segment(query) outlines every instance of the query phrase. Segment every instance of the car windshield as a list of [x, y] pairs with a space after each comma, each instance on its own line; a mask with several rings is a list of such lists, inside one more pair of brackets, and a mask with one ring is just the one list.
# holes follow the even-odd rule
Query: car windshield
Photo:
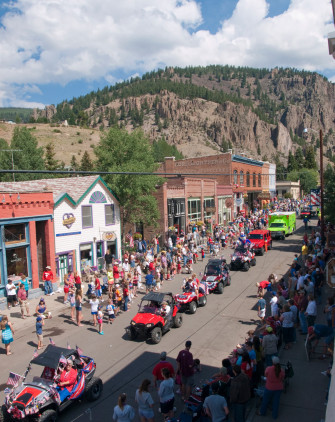
[[149, 301], [142, 301], [139, 308], [139, 313], [152, 313], [156, 314], [160, 313], [160, 306], [157, 302]]
[[207, 275], [219, 275], [220, 273], [220, 268], [216, 266], [210, 265], [209, 264], [206, 268], [205, 273]]
[[284, 224], [282, 223], [271, 223], [270, 226], [272, 228], [280, 228], [284, 227]]
[[38, 365], [34, 364], [31, 364], [31, 368], [28, 374], [27, 375], [25, 382], [27, 384], [32, 383], [37, 384], [43, 387], [50, 385], [53, 383], [53, 379], [55, 374], [55, 370], [51, 368]]
[[249, 239], [263, 239], [263, 234], [250, 234], [249, 237]]

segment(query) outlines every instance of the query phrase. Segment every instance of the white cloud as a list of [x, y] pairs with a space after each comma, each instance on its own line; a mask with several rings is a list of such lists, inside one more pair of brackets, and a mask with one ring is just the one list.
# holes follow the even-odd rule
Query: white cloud
[[311, 70], [331, 69], [334, 64], [333, 58], [328, 55], [326, 34], [333, 30], [331, 4], [329, 0], [292, 0], [288, 10], [280, 15], [269, 18], [267, 0], [239, 0], [231, 18], [223, 21], [217, 33], [196, 29], [202, 22], [200, 6], [193, 0], [125, 0], [121, 1], [109, 0], [82, 0], [78, 1], [60, 0], [18, 0], [14, 5], [21, 13], [8, 13], [2, 17], [0, 32], [0, 105], [8, 104], [17, 105], [19, 101], [29, 102], [29, 93], [14, 88], [18, 85], [29, 87], [52, 83], [64, 85], [73, 80], [85, 79], [91, 81], [103, 78], [110, 83], [116, 80], [113, 75], [120, 69], [129, 74], [146, 71], [166, 65], [205, 65], [215, 63], [253, 66], [259, 67], [289, 66]]

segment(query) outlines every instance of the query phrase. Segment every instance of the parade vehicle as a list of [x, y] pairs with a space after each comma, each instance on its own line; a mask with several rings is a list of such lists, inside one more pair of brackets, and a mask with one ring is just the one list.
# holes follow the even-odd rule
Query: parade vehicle
[[285, 241], [285, 237], [293, 233], [296, 229], [296, 212], [276, 212], [269, 214], [269, 226], [268, 228], [271, 233], [271, 238], [279, 238]]
[[191, 314], [195, 313], [198, 307], [204, 307], [207, 303], [206, 286], [200, 284], [198, 291], [198, 295], [188, 287], [188, 282], [183, 289], [183, 293], [175, 295], [175, 299], [177, 303], [178, 303], [180, 307], [180, 311], [187, 311]]
[[312, 217], [312, 213], [310, 208], [305, 208], [301, 210], [300, 214], [300, 218], [303, 219], [306, 217], [309, 219]]
[[248, 271], [250, 267], [251, 266], [255, 266], [256, 264], [255, 252], [254, 251], [252, 245], [248, 248], [246, 248], [243, 246], [236, 248], [233, 255], [231, 257], [230, 270], [238, 270], [240, 269], [244, 271]]
[[215, 292], [222, 294], [225, 286], [229, 286], [231, 283], [231, 278], [229, 272], [229, 267], [227, 264], [225, 259], [210, 259], [207, 264], [205, 268], [203, 277], [202, 281], [206, 286], [207, 289], [210, 293]]
[[[152, 343], [157, 344], [161, 341], [162, 335], [174, 327], [177, 328], [181, 327], [183, 320], [182, 314], [179, 311], [179, 305], [174, 298], [172, 293], [150, 292], [144, 296], [139, 306], [138, 312], [131, 321], [130, 326], [126, 329], [131, 339], [134, 340], [139, 336], [151, 339]], [[167, 310], [166, 312], [164, 309], [164, 305]]]
[[[79, 399], [83, 397], [90, 401], [98, 400], [102, 393], [103, 388], [103, 384], [101, 379], [94, 376], [96, 368], [96, 364], [92, 358], [81, 355], [78, 350], [70, 349], [49, 345], [44, 352], [31, 360], [23, 377], [11, 373], [12, 387], [5, 390], [5, 402], [0, 413], [0, 422], [13, 422], [23, 420], [26, 422], [53, 422], [57, 420], [60, 413]], [[68, 397], [61, 401], [59, 394], [56, 388], [60, 368], [66, 364], [66, 359], [70, 359], [74, 362], [72, 368], [77, 371], [77, 380]]]
[[268, 230], [261, 229], [263, 230], [254, 230], [249, 234], [248, 238], [253, 246], [253, 249], [255, 253], [260, 255], [263, 256], [266, 249], [266, 248], [270, 250], [272, 247], [272, 243], [271, 232]]

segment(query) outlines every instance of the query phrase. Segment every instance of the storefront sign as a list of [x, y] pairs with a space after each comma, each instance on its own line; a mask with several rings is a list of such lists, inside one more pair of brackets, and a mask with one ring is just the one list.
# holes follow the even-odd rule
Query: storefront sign
[[227, 198], [225, 202], [225, 206], [228, 208], [231, 208], [233, 203], [231, 198]]
[[73, 224], [76, 220], [75, 215], [74, 217], [73, 213], [65, 213], [63, 216], [63, 225], [69, 229], [70, 229]]
[[115, 232], [104, 232], [102, 235], [102, 239], [108, 241], [114, 241], [116, 239], [116, 235]]
[[216, 212], [216, 208], [214, 207], [206, 207], [205, 210], [206, 213], [211, 214]]

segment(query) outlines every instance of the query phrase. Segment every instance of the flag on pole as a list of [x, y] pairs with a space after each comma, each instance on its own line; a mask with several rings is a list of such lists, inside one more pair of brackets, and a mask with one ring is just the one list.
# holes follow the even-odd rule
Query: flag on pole
[[65, 355], [61, 355], [59, 361], [60, 363], [65, 364], [67, 363], [67, 359], [63, 356]]
[[134, 246], [134, 242], [133, 237], [131, 231], [127, 233], [126, 238], [129, 242], [130, 247], [133, 248]]
[[71, 350], [71, 347], [69, 343], [67, 341], [67, 349]]
[[55, 346], [55, 342], [53, 341], [51, 337], [49, 339], [50, 344], [54, 346]]
[[9, 373], [9, 377], [7, 381], [7, 385], [9, 385], [16, 386], [23, 377], [21, 375], [11, 372]]
[[81, 350], [76, 344], [76, 350], [81, 357], [83, 354], [82, 348]]
[[33, 354], [33, 358], [37, 358], [39, 355], [37, 349], [35, 349]]

